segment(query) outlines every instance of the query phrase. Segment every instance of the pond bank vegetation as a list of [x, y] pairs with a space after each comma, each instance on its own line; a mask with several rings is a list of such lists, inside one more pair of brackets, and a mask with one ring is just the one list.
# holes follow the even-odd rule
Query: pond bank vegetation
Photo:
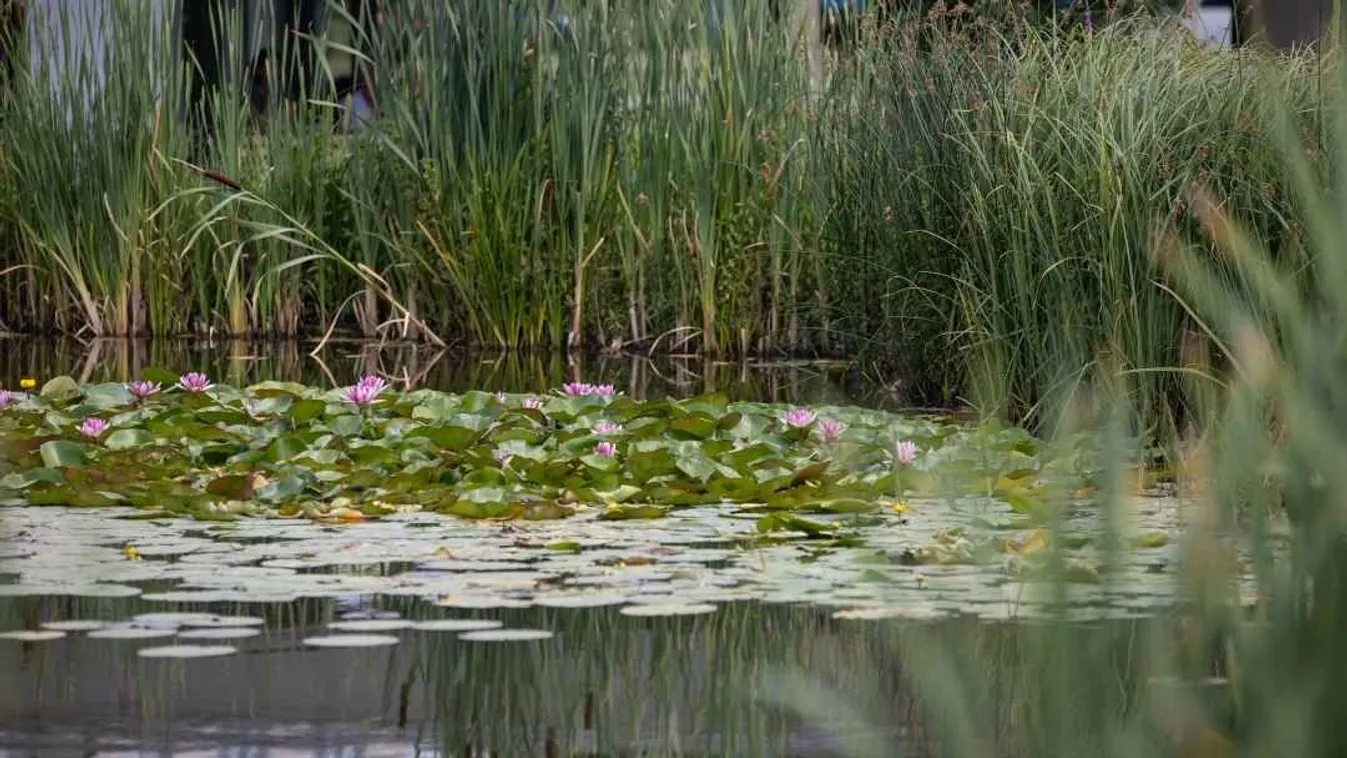
[[[76, 69], [53, 90], [45, 78], [17, 77], [0, 111], [0, 330], [89, 335], [321, 335], [329, 331], [498, 347], [637, 347], [644, 351], [858, 356], [892, 365], [923, 401], [949, 403], [957, 396], [1031, 417], [1046, 396], [1079, 378], [1104, 349], [1121, 369], [1146, 372], [1186, 365], [1182, 334], [1205, 340], [1145, 253], [1160, 223], [1183, 245], [1211, 249], [1191, 219], [1191, 189], [1202, 186], [1289, 262], [1301, 257], [1304, 222], [1272, 140], [1260, 128], [1275, 92], [1284, 96], [1308, 151], [1319, 151], [1319, 83], [1331, 60], [1203, 48], [1171, 21], [1117, 18], [1086, 36], [1074, 25], [1051, 33], [978, 13], [862, 20], [855, 45], [827, 55], [827, 87], [814, 93], [785, 21], [759, 3], [727, 9], [708, 25], [698, 4], [668, 3], [658, 14], [579, 9], [561, 32], [544, 12], [510, 15], [500, 3], [473, 14], [445, 2], [421, 8], [422, 18], [391, 19], [358, 46], [371, 62], [379, 116], [354, 134], [336, 134], [320, 81], [308, 109], [280, 102], [259, 134], [244, 93], [224, 88], [209, 94], [209, 144], [203, 147], [147, 80], [171, 95], [187, 85], [185, 74], [155, 55], [167, 33], [150, 19], [114, 25], [105, 85], [83, 110], [69, 105], [94, 74]], [[1144, 373], [1134, 379], [1157, 403], [1177, 401], [1172, 374]], [[229, 178], [235, 189], [203, 176], [203, 167]], [[978, 384], [987, 375], [1007, 378], [1002, 388]]]

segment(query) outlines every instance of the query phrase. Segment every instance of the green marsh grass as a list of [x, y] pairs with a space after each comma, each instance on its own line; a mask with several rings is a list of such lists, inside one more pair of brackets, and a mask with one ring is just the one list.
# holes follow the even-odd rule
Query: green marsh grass
[[[0, 117], [1, 323], [21, 332], [275, 335], [343, 333], [511, 348], [616, 347], [715, 353], [848, 353], [886, 363], [919, 400], [969, 399], [981, 408], [1035, 418], [1088, 372], [1102, 350], [1130, 373], [1148, 425], [1163, 433], [1170, 406], [1187, 401], [1173, 374], [1156, 371], [1180, 363], [1175, 331], [1202, 335], [1146, 255], [1156, 218], [1184, 217], [1186, 182], [1203, 180], [1287, 262], [1298, 258], [1303, 221], [1272, 143], [1249, 125], [1270, 108], [1266, 92], [1282, 91], [1305, 134], [1319, 133], [1317, 59], [1203, 49], [1171, 24], [1122, 18], [1087, 39], [1070, 24], [1052, 33], [1005, 21], [1000, 15], [866, 17], [853, 29], [857, 48], [826, 53], [826, 87], [812, 93], [800, 19], [759, 4], [724, 4], [711, 16], [697, 3], [586, 3], [561, 30], [544, 2], [408, 2], [376, 28], [355, 17], [348, 39], [283, 45], [266, 77], [277, 94], [289, 84], [282, 62], [308, 56], [315, 75], [291, 102], [275, 96], [263, 125], [253, 124], [241, 80], [248, 52], [236, 42], [219, 46], [229, 83], [207, 96], [210, 146], [194, 145], [180, 106], [192, 61], [112, 54], [106, 89], [72, 132], [63, 125], [44, 80], [18, 79]], [[329, 52], [372, 70], [379, 117], [354, 134], [337, 134]], [[170, 26], [118, 23], [117, 50], [167, 49]], [[235, 39], [248, 24], [227, 12], [211, 22]], [[204, 178], [190, 160], [228, 177], [241, 191]], [[59, 83], [66, 101], [84, 88], [81, 74]], [[164, 82], [161, 98], [142, 85], [152, 74]], [[1194, 224], [1179, 235], [1201, 240]], [[977, 384], [989, 374], [1012, 381]]]

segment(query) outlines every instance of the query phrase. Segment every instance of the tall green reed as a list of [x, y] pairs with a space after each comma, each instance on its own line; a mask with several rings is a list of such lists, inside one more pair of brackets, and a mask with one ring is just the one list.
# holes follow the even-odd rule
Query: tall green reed
[[[322, 335], [334, 327], [376, 337], [417, 337], [510, 347], [633, 345], [674, 351], [848, 353], [890, 364], [923, 399], [966, 397], [985, 409], [1031, 416], [1074, 387], [1103, 347], [1135, 376], [1146, 424], [1163, 430], [1171, 404], [1188, 402], [1173, 375], [1156, 370], [1180, 362], [1176, 331], [1203, 332], [1166, 290], [1173, 288], [1142, 255], [1156, 217], [1183, 215], [1182, 181], [1205, 176], [1280, 254], [1295, 258], [1302, 218], [1289, 200], [1284, 167], [1249, 123], [1269, 107], [1259, 88], [1270, 81], [1291, 94], [1297, 122], [1314, 131], [1317, 82], [1305, 56], [1259, 67], [1257, 54], [1199, 49], [1179, 30], [1123, 21], [1086, 39], [1074, 28], [1049, 33], [967, 15], [866, 16], [855, 30], [855, 45], [826, 54], [827, 88], [812, 94], [800, 18], [767, 5], [606, 2], [575, 7], [565, 30], [548, 2], [401, 4], [377, 26], [337, 3], [326, 11], [353, 29], [344, 37], [296, 37], [219, 6], [212, 21], [224, 82], [207, 93], [210, 142], [197, 144], [176, 103], [185, 98], [192, 62], [162, 55], [154, 69], [113, 50], [108, 90], [78, 145], [65, 139], [44, 81], [21, 79], [4, 107], [0, 235], [15, 242], [0, 251], [0, 320], [18, 330], [125, 331]], [[372, 71], [379, 116], [354, 134], [342, 133], [330, 62], [334, 53]], [[247, 37], [271, 45], [269, 114], [256, 123], [246, 97]], [[128, 50], [148, 49], [173, 33], [167, 24], [118, 24]], [[19, 191], [30, 176], [54, 177], [41, 188], [77, 196], [56, 203]], [[205, 179], [189, 163], [221, 173], [241, 191]], [[151, 74], [163, 80], [162, 98], [150, 99], [142, 82]], [[154, 114], [138, 120], [94, 117], [103, 112]], [[102, 196], [117, 197], [111, 224]]]
[[[24, 256], [17, 261], [31, 272], [21, 302], [29, 325], [103, 334], [126, 334], [165, 329], [164, 314], [146, 306], [147, 297], [161, 298], [177, 278], [172, 252], [163, 248], [173, 235], [159, 226], [165, 218], [153, 212], [172, 190], [173, 170], [166, 158], [180, 145], [170, 124], [177, 80], [171, 67], [161, 65], [173, 48], [167, 21], [148, 4], [108, 3], [90, 18], [58, 4], [42, 22], [62, 43], [39, 47], [27, 64], [31, 73], [15, 77], [3, 121], [6, 138], [6, 182], [14, 215], [6, 221]], [[104, 23], [103, 43], [98, 45], [89, 27]]]

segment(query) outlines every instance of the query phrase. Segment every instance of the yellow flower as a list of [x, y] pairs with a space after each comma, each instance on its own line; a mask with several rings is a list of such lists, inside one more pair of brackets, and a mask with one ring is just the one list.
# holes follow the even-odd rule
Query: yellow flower
[[21, 389], [28, 390], [36, 388], [38, 382], [33, 378], [25, 377], [20, 380], [19, 385]]

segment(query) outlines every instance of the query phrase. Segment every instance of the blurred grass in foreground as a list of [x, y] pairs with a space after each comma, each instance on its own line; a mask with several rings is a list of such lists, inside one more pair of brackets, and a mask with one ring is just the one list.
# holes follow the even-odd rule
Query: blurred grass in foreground
[[[1191, 217], [1216, 248], [1214, 257], [1177, 231], [1185, 218], [1160, 219], [1150, 242], [1152, 257], [1188, 321], [1206, 339], [1185, 342], [1177, 329], [1167, 335], [1187, 361], [1172, 369], [1201, 412], [1180, 429], [1179, 480], [1184, 502], [1183, 602], [1163, 634], [1136, 636], [1127, 654], [1141, 677], [1118, 677], [1116, 651], [1102, 628], [1091, 634], [1063, 618], [1029, 627], [1016, 645], [1016, 656], [1028, 661], [1008, 687], [988, 693], [988, 672], [997, 670], [997, 658], [969, 636], [915, 634], [895, 639], [889, 655], [905, 667], [941, 755], [1320, 756], [1345, 754], [1347, 736], [1339, 724], [1347, 685], [1347, 542], [1343, 529], [1347, 471], [1340, 461], [1347, 442], [1347, 246], [1347, 170], [1322, 161], [1319, 148], [1307, 149], [1306, 134], [1284, 92], [1268, 91], [1258, 126], [1279, 149], [1275, 159], [1286, 166], [1294, 212], [1305, 223], [1299, 255], [1286, 259], [1253, 232], [1224, 192], [1201, 180], [1187, 182], [1182, 195]], [[1124, 403], [1135, 375], [1119, 369], [1116, 355], [1105, 355], [1059, 404], [1061, 429], [1090, 428], [1115, 441], [1110, 465], [1116, 485], [1099, 493], [1107, 544], [1102, 581], [1109, 582], [1108, 559], [1126, 549], [1119, 535], [1129, 507], [1121, 474], [1144, 452], [1123, 447], [1139, 409]], [[1347, 150], [1347, 89], [1335, 53], [1322, 83], [1324, 122], [1322, 154]], [[793, 678], [793, 703], [804, 712], [821, 712], [823, 699], [807, 680]], [[858, 743], [855, 755], [895, 754], [891, 745]], [[1236, 581], [1251, 573], [1258, 590], [1242, 598]], [[1050, 590], [1069, 598], [1070, 586], [1062, 574]], [[1068, 493], [1062, 493], [1060, 515], [1067, 513]], [[1001, 375], [984, 377], [988, 383], [1008, 381]], [[1251, 68], [1276, 65], [1250, 60]]]

